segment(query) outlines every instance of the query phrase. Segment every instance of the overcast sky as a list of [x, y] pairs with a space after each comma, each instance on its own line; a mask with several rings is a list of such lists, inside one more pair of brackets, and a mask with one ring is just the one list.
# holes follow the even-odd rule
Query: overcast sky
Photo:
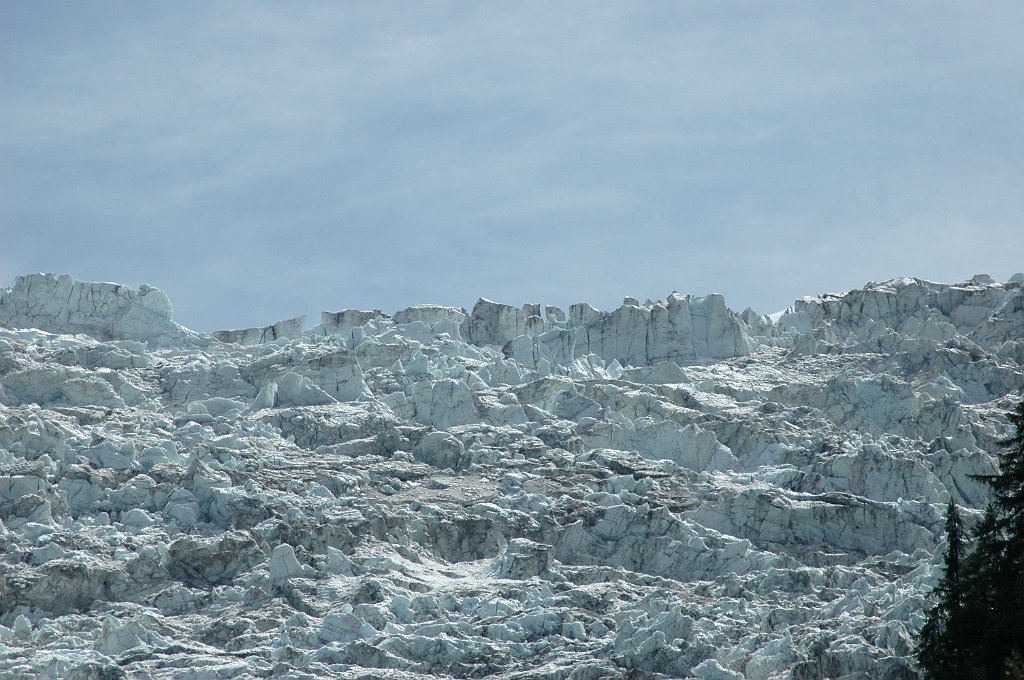
[[671, 292], [724, 294], [731, 308], [775, 312], [802, 295], [841, 291], [903, 274], [953, 282], [984, 271], [1001, 280], [1024, 268], [1024, 8], [1023, 2], [403, 2], [39, 2], [0, 0], [0, 285], [11, 286], [17, 274], [53, 270], [83, 279], [152, 284], [170, 293], [177, 321], [198, 330], [262, 325], [304, 313], [350, 308], [394, 310], [425, 301], [470, 307], [479, 295], [514, 304], [587, 301], [608, 310], [626, 296], [661, 298]]

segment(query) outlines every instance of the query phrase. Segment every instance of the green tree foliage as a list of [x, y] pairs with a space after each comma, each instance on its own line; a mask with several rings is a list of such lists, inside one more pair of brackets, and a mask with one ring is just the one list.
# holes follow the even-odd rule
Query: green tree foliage
[[952, 614], [957, 614], [961, 608], [962, 602], [962, 595], [960, 579], [961, 562], [965, 555], [966, 544], [962, 519], [955, 502], [951, 499], [947, 508], [947, 513], [945, 529], [947, 538], [947, 548], [944, 558], [946, 569], [942, 590], [947, 607]]
[[992, 488], [993, 498], [974, 534], [974, 546], [968, 555], [963, 524], [955, 504], [951, 501], [947, 510], [946, 525], [947, 546], [944, 558], [945, 574], [936, 591], [937, 601], [930, 611], [920, 636], [917, 657], [926, 679], [941, 680], [960, 678], [1024, 678], [1022, 655], [1024, 651], [1024, 405], [1023, 401], [1008, 417], [1017, 434], [1000, 443], [1006, 448], [999, 454], [999, 474], [978, 476]]
[[921, 632], [918, 653], [919, 661], [928, 678], [944, 679], [962, 677], [964, 664], [963, 633], [959, 628], [964, 622], [962, 613], [963, 593], [961, 587], [961, 562], [965, 555], [965, 538], [962, 519], [955, 503], [951, 500], [947, 509], [946, 526], [947, 549], [944, 558], [945, 574], [936, 591], [938, 600], [929, 613], [927, 621]]
[[1008, 414], [1008, 418], [1016, 429], [1016, 434], [1000, 443], [1007, 449], [1000, 454], [999, 466], [1000, 474], [992, 477], [989, 482], [995, 494], [995, 502], [1000, 512], [1000, 528], [1004, 530], [1011, 547], [1017, 551], [1014, 556], [1018, 559], [1024, 556], [1024, 479], [1024, 402], [1020, 402], [1013, 413]]

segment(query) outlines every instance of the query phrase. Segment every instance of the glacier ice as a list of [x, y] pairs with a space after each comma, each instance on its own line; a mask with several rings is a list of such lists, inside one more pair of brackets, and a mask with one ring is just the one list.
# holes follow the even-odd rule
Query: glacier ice
[[976, 517], [988, 491], [970, 475], [993, 472], [1006, 411], [1024, 396], [1024, 276], [1001, 283], [983, 275], [955, 285], [901, 277], [841, 294], [802, 298], [778, 317], [729, 310], [723, 297], [674, 294], [655, 302], [626, 298], [618, 309], [501, 304], [481, 298], [471, 310], [420, 304], [389, 315], [379, 310], [330, 310], [308, 331], [302, 316], [255, 328], [200, 334], [174, 323], [171, 301], [163, 291], [35, 273], [0, 291], [0, 678], [211, 678], [284, 676], [298, 678], [902, 678], [916, 677], [912, 648], [941, 566], [943, 505], [952, 497]]

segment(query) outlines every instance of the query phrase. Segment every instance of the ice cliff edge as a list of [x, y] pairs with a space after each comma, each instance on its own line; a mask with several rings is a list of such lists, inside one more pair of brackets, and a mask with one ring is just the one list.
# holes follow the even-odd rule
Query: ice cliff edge
[[145, 284], [134, 289], [115, 283], [78, 281], [69, 275], [39, 274], [18, 276], [13, 288], [0, 288], [0, 322], [16, 328], [34, 328], [54, 333], [89, 335], [99, 340], [180, 341], [197, 335], [173, 322], [173, 305], [165, 292]]
[[366, 335], [361, 328], [390, 326], [409, 337], [420, 337], [425, 341], [442, 335], [477, 346], [494, 346], [527, 369], [545, 372], [589, 356], [624, 366], [650, 366], [667, 362], [683, 365], [745, 356], [761, 346], [785, 347], [802, 354], [891, 351], [901, 342], [968, 343], [1024, 365], [1024, 347], [1019, 332], [1024, 322], [1024, 275], [1016, 274], [1003, 284], [982, 273], [961, 284], [936, 283], [903, 276], [842, 293], [799, 298], [776, 322], [749, 309], [737, 315], [719, 294], [696, 296], [673, 293], [663, 300], [640, 302], [628, 296], [617, 310], [603, 312], [585, 303], [572, 304], [567, 313], [558, 307], [530, 303], [517, 307], [480, 298], [471, 310], [431, 305], [416, 305], [392, 314], [352, 309], [322, 313], [321, 323], [306, 331], [304, 315], [256, 328], [218, 331], [207, 337], [173, 322], [173, 307], [166, 292], [144, 284], [135, 289], [118, 284], [79, 281], [67, 275], [32, 274], [18, 277], [13, 288], [0, 288], [0, 322], [15, 328], [34, 328], [54, 333], [85, 334], [100, 340], [136, 340], [159, 344], [208, 342], [210, 338], [237, 345], [257, 345], [309, 336], [337, 336], [354, 346]]

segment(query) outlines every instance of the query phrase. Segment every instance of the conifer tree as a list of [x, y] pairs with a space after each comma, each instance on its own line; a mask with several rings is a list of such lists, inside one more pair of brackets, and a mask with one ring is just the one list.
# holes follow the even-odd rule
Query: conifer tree
[[998, 517], [998, 527], [1004, 531], [1012, 549], [1018, 550], [1017, 557], [1021, 555], [1020, 551], [1024, 544], [1024, 400], [1006, 417], [1016, 429], [1016, 434], [999, 443], [1005, 448], [999, 455], [999, 473], [995, 475], [979, 475], [975, 477], [991, 485]]
[[1009, 664], [1024, 651], [1024, 401], [1007, 417], [1016, 429], [1016, 434], [999, 443], [1005, 447], [999, 455], [999, 474], [979, 477], [992, 487], [994, 498], [978, 531], [977, 558], [973, 560], [967, 575], [974, 583], [972, 589], [979, 598], [984, 597], [987, 601], [983, 641], [979, 656], [985, 659], [989, 677], [1005, 677]]
[[946, 523], [947, 547], [944, 557], [945, 574], [936, 591], [937, 601], [930, 611], [920, 636], [917, 657], [926, 678], [937, 680], [949, 678], [1022, 678], [1022, 653], [1024, 649], [1024, 401], [1007, 416], [1017, 433], [1000, 443], [1007, 448], [999, 454], [999, 474], [975, 476], [991, 486], [994, 496], [975, 532], [975, 548], [965, 557], [964, 531], [954, 502], [949, 504]]
[[974, 549], [964, 561], [961, 578], [964, 607], [962, 611], [962, 626], [957, 644], [961, 645], [964, 664], [962, 669], [965, 678], [978, 678], [997, 677], [990, 672], [997, 666], [997, 660], [993, 658], [992, 651], [1000, 646], [998, 640], [1003, 637], [1003, 623], [1000, 619], [1001, 599], [1006, 593], [1006, 572], [1004, 565], [1005, 542], [998, 526], [998, 516], [993, 504], [986, 506], [984, 517], [974, 531], [975, 542]]
[[947, 507], [947, 511], [945, 528], [947, 540], [947, 548], [944, 559], [946, 569], [943, 586], [943, 592], [949, 610], [954, 617], [959, 613], [962, 602], [962, 596], [960, 580], [961, 561], [965, 555], [965, 539], [962, 519], [955, 502], [952, 498]]
[[945, 528], [947, 544], [944, 560], [945, 573], [936, 590], [938, 600], [929, 612], [926, 623], [920, 634], [920, 642], [917, 653], [919, 662], [927, 679], [944, 680], [963, 677], [966, 641], [963, 626], [963, 594], [961, 584], [961, 562], [965, 555], [966, 546], [962, 519], [955, 502], [951, 499], [947, 508]]

